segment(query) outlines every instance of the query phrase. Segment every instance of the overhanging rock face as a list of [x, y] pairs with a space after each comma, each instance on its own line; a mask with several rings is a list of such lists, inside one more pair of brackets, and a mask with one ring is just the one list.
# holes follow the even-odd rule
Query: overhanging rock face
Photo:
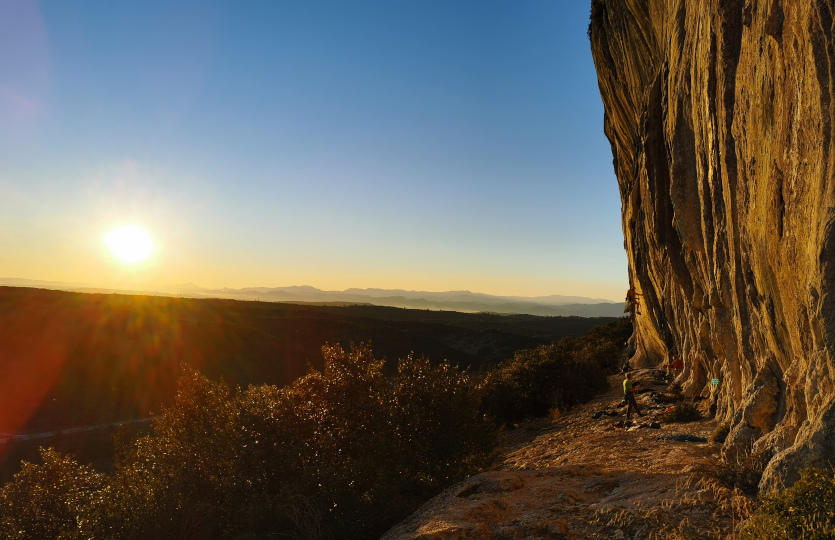
[[833, 145], [835, 50], [833, 23], [835, 4], [830, 0], [592, 0], [590, 36], [605, 113], [605, 133], [610, 140], [622, 203], [622, 220], [631, 281], [638, 294], [639, 312], [635, 317], [636, 363], [649, 366], [677, 353], [686, 361], [681, 379], [686, 393], [716, 399], [717, 415], [731, 422], [732, 430], [723, 451], [735, 452], [748, 447], [774, 453], [760, 487], [768, 489], [795, 481], [801, 468], [835, 461], [835, 149]]

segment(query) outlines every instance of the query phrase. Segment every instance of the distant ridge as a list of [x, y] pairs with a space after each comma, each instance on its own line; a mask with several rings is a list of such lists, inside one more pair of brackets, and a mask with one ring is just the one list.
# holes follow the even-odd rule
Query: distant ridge
[[343, 291], [324, 291], [311, 286], [259, 287], [209, 289], [191, 283], [151, 288], [139, 286], [126, 286], [122, 288], [97, 287], [82, 283], [56, 282], [15, 278], [0, 278], [0, 285], [52, 289], [80, 292], [131, 293], [202, 298], [222, 298], [265, 301], [269, 302], [366, 304], [415, 309], [444, 310], [464, 312], [484, 312], [549, 316], [614, 317], [623, 316], [624, 303], [586, 297], [555, 295], [534, 297], [500, 296], [463, 291], [430, 292], [372, 288], [368, 289], [350, 288]]

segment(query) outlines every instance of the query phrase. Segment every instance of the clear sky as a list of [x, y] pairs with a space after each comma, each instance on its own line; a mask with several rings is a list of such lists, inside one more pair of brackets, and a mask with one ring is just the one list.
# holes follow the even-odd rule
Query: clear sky
[[[328, 290], [374, 287], [440, 291], [459, 290], [521, 296], [564, 294], [620, 299], [628, 285], [618, 192], [602, 123], [603, 112], [587, 38], [588, 2], [520, 0], [252, 1], [229, 2], [8, 0], [0, 6], [0, 277], [86, 282], [97, 285], [194, 283], [208, 287], [309, 285]], [[122, 224], [144, 227], [157, 247], [147, 263], [123, 266], [108, 253], [102, 238]]]

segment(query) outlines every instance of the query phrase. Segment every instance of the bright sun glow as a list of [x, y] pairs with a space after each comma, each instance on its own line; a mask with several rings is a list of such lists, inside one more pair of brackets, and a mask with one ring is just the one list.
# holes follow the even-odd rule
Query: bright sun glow
[[155, 245], [152, 239], [145, 229], [137, 226], [123, 226], [107, 233], [104, 237], [104, 242], [111, 253], [120, 263], [127, 265], [139, 264], [147, 260], [153, 253], [155, 249]]

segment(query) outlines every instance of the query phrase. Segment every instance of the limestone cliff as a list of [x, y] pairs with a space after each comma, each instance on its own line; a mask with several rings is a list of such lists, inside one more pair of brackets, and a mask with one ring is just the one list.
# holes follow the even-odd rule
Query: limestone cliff
[[622, 200], [622, 221], [631, 282], [638, 294], [639, 312], [635, 317], [636, 363], [649, 366], [677, 353], [686, 361], [681, 380], [687, 392], [715, 400], [717, 415], [734, 426], [723, 451], [731, 453], [752, 443], [756, 449], [775, 453], [760, 487], [767, 489], [796, 480], [799, 468], [835, 460], [835, 201], [833, 121], [835, 114], [835, 40], [833, 36], [833, 0], [592, 0], [590, 39], [605, 111], [605, 132], [610, 141]]

